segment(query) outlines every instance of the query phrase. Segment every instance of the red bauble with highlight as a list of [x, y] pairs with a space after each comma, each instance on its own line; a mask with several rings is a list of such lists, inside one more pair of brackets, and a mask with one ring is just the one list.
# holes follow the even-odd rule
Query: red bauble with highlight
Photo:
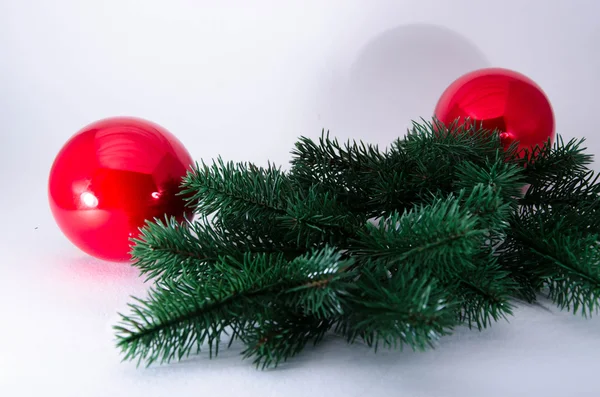
[[62, 147], [52, 166], [49, 179], [49, 200], [52, 213], [61, 230], [72, 243], [88, 254], [101, 259], [113, 261], [127, 261], [130, 257], [130, 239], [139, 235], [139, 229], [148, 220], [173, 215], [182, 221], [186, 215], [185, 202], [179, 194], [182, 178], [192, 165], [192, 158], [179, 140], [162, 127], [146, 120], [126, 117], [117, 117], [98, 121], [85, 127], [78, 132]]
[[447, 125], [456, 121], [460, 124], [468, 120], [491, 130], [499, 130], [505, 148], [517, 141], [520, 153], [524, 148], [530, 150], [536, 146], [542, 146], [549, 140], [553, 143], [555, 135], [555, 123], [553, 111], [550, 102], [540, 87], [529, 78], [521, 74], [510, 70], [499, 68], [489, 68], [477, 70], [462, 76], [452, 83], [443, 93], [435, 109], [435, 118]]

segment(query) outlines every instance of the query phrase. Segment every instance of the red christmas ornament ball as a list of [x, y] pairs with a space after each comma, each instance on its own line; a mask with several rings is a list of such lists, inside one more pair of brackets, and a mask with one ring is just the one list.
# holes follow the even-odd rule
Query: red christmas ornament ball
[[500, 68], [485, 68], [468, 73], [454, 81], [443, 93], [435, 109], [435, 117], [440, 121], [448, 125], [456, 121], [460, 124], [466, 122], [473, 122], [487, 129], [501, 131], [500, 135], [505, 148], [518, 140], [518, 150], [533, 148], [537, 145], [542, 146], [549, 140], [553, 141], [555, 136], [555, 124], [553, 111], [550, 102], [540, 87], [529, 78], [517, 72]]
[[101, 259], [115, 261], [127, 261], [130, 256], [131, 238], [137, 236], [145, 221], [163, 217], [167, 215], [183, 220], [186, 213], [185, 203], [179, 193], [181, 180], [192, 164], [192, 158], [179, 140], [161, 126], [142, 119], [123, 117], [117, 117], [97, 121], [81, 129], [60, 150], [52, 166], [49, 178], [49, 200], [52, 213], [60, 229], [72, 243], [88, 254]]

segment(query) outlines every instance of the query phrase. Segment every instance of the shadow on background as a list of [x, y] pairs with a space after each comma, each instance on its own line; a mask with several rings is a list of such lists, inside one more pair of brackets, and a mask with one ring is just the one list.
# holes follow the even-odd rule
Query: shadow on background
[[62, 260], [62, 265], [65, 275], [73, 278], [81, 282], [107, 282], [112, 283], [121, 282], [127, 284], [132, 281], [137, 282], [140, 277], [138, 269], [133, 267], [129, 262], [115, 262], [105, 261], [91, 257], [82, 253], [67, 260]]
[[329, 114], [322, 117], [325, 129], [330, 129], [333, 135], [345, 139], [360, 139], [385, 146], [395, 138], [404, 134], [412, 120], [430, 119], [437, 101], [444, 90], [453, 80], [472, 70], [489, 66], [489, 62], [481, 50], [466, 38], [451, 30], [441, 26], [422, 24], [411, 24], [397, 27], [380, 34], [367, 43], [359, 52], [346, 77], [334, 82], [326, 107]]

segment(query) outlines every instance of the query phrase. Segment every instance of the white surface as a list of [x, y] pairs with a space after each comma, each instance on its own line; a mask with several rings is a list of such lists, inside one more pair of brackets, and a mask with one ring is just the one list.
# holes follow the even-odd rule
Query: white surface
[[342, 138], [358, 138], [384, 145], [403, 132], [412, 118], [428, 117], [445, 86], [464, 72], [483, 66], [504, 66], [529, 75], [545, 89], [555, 108], [558, 131], [567, 137], [585, 135], [593, 152], [600, 154], [600, 139], [594, 118], [600, 113], [600, 56], [599, 1], [520, 0], [470, 1], [283, 0], [261, 1], [140, 0], [64, 1], [0, 0], [0, 220], [0, 395], [5, 396], [288, 396], [600, 396], [600, 321], [596, 318], [589, 320], [537, 307], [520, 308], [509, 323], [499, 323], [482, 333], [461, 330], [428, 353], [373, 352], [333, 339], [275, 371], [259, 372], [231, 351], [211, 362], [203, 355], [181, 364], [144, 369], [122, 362], [113, 346], [112, 328], [117, 310], [123, 310], [130, 294], [142, 294], [145, 288], [130, 267], [91, 260], [71, 246], [55, 226], [46, 203], [46, 177], [55, 154], [70, 135], [93, 120], [118, 114], [149, 118], [176, 133], [197, 160], [222, 154], [226, 159], [285, 163], [297, 135], [317, 136], [323, 126]]

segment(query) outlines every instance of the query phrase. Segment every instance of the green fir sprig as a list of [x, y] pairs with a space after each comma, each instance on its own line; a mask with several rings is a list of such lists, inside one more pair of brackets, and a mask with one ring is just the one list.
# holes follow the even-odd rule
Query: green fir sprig
[[421, 350], [436, 346], [438, 339], [462, 326], [482, 330], [511, 315], [518, 300], [535, 301], [540, 294], [546, 294], [559, 308], [588, 316], [597, 312], [600, 304], [600, 184], [581, 140], [564, 141], [560, 136], [552, 143], [523, 152], [503, 147], [498, 133], [473, 124], [469, 126], [422, 121], [384, 150], [362, 142], [340, 143], [324, 132], [317, 140], [301, 136], [293, 150], [290, 170], [217, 160], [210, 164], [197, 164], [182, 181], [182, 193], [196, 218], [181, 223], [170, 217], [149, 222], [133, 242], [133, 264], [153, 285], [147, 297], [134, 299], [116, 327], [117, 343], [125, 358], [147, 364], [169, 362], [207, 349], [211, 357], [236, 340], [245, 345], [242, 354], [260, 368], [275, 367], [332, 333], [344, 337], [350, 344], [359, 341], [373, 348], [408, 348]]

